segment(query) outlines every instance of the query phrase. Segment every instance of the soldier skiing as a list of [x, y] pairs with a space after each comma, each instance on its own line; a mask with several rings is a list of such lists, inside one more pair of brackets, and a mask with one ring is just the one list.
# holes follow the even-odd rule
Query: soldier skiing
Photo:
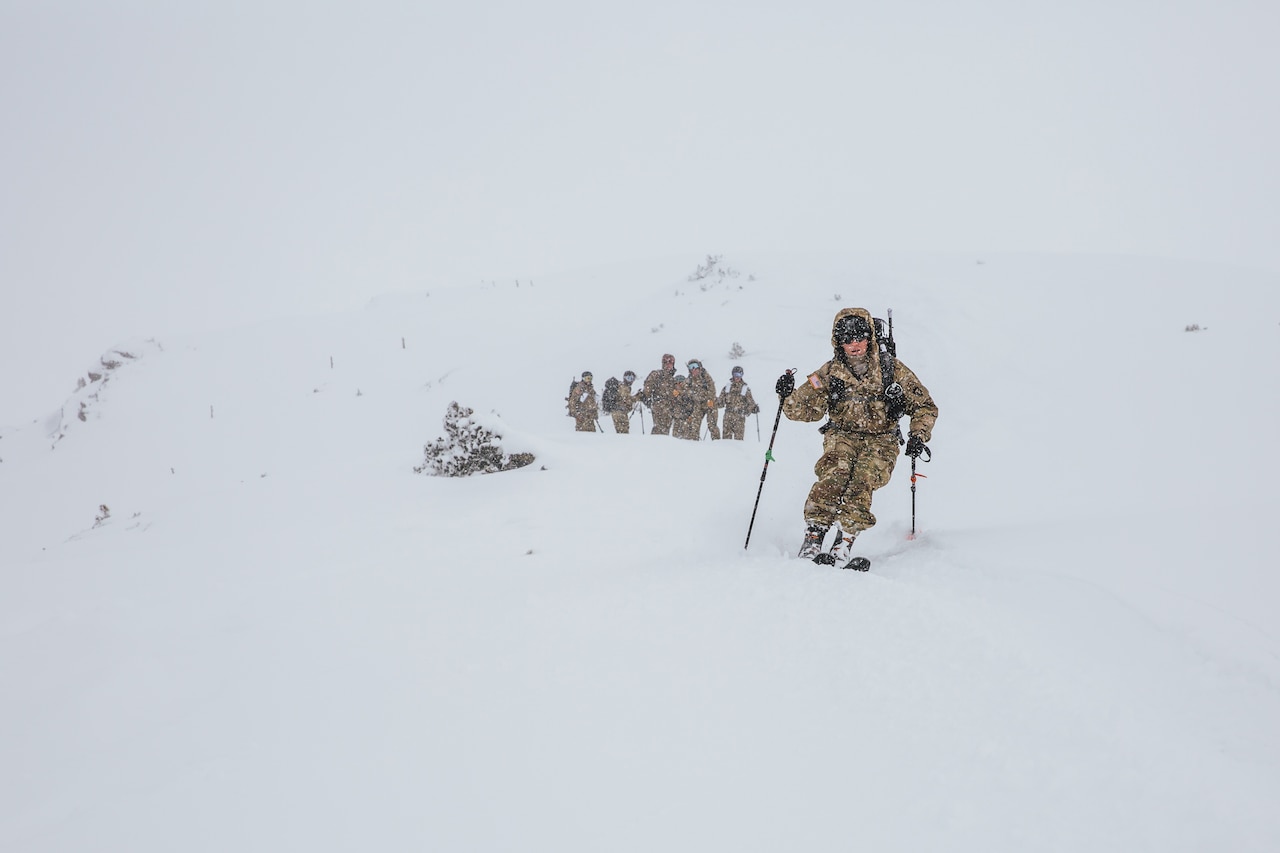
[[604, 411], [611, 415], [616, 434], [629, 434], [630, 418], [637, 403], [636, 399], [632, 392], [632, 384], [637, 376], [633, 371], [627, 370], [621, 382], [612, 377], [606, 381], [606, 387], [601, 400]]
[[726, 439], [743, 440], [745, 433], [745, 424], [747, 416], [759, 413], [759, 407], [754, 400], [750, 389], [744, 380], [744, 369], [740, 366], [733, 366], [730, 383], [722, 389], [716, 401], [718, 407], [725, 410], [723, 418], [723, 434]]
[[695, 400], [689, 389], [689, 384], [685, 376], [677, 375], [674, 379], [671, 407], [672, 415], [672, 437], [695, 441], [699, 439], [700, 419], [695, 420], [695, 416], [699, 416]]
[[672, 431], [672, 397], [675, 381], [675, 357], [671, 354], [663, 354], [662, 359], [662, 367], [649, 373], [637, 398], [652, 410], [652, 426], [650, 435], [669, 435]]
[[689, 374], [687, 382], [687, 392], [691, 401], [693, 422], [692, 427], [693, 437], [698, 438], [701, 432], [703, 419], [706, 418], [710, 439], [715, 440], [721, 439], [718, 423], [718, 411], [716, 405], [716, 391], [713, 380], [703, 366], [700, 359], [690, 359], [687, 364]]
[[[882, 330], [865, 309], [849, 308], [837, 312], [832, 329], [833, 357], [797, 387], [791, 372], [784, 373], [774, 386], [782, 401], [781, 411], [792, 421], [815, 422], [827, 415], [828, 419], [821, 429], [824, 436], [823, 453], [814, 468], [817, 478], [803, 507], [806, 529], [799, 556], [816, 562], [866, 570], [870, 562], [850, 554], [855, 537], [877, 523], [871, 509], [873, 492], [889, 483], [902, 441], [899, 418], [910, 416], [905, 452], [913, 461], [923, 453], [931, 455], [927, 446], [939, 411], [926, 388], [911, 370], [896, 359], [891, 334], [882, 341]], [[823, 551], [825, 539], [834, 526], [836, 535], [829, 551]]]
[[580, 381], [572, 383], [567, 403], [569, 413], [575, 420], [575, 431], [596, 432], [597, 428], [598, 409], [597, 396], [592, 383], [593, 376], [590, 371], [583, 371]]

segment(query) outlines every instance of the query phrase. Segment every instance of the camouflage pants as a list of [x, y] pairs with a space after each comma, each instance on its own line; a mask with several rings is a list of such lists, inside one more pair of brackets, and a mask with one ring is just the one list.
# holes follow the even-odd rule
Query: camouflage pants
[[629, 412], [616, 412], [610, 412], [615, 428], [615, 432], [619, 434], [629, 434]]
[[718, 408], [702, 405], [693, 412], [693, 431], [696, 437], [700, 437], [702, 422], [705, 416], [711, 440], [719, 440], [721, 435], [718, 423]]
[[597, 431], [594, 415], [586, 415], [575, 416], [575, 431], [593, 432]]
[[723, 438], [728, 439], [743, 440], [745, 433], [745, 426], [746, 420], [744, 416], [727, 411], [726, 412], [723, 419]]
[[842, 433], [831, 429], [824, 437], [824, 452], [813, 469], [818, 479], [811, 489], [804, 510], [805, 522], [825, 526], [838, 522], [844, 532], [856, 534], [875, 525], [876, 519], [870, 510], [873, 492], [889, 482], [898, 458], [899, 444], [896, 435]]
[[652, 405], [652, 427], [650, 431], [650, 435], [668, 435], [672, 434], [673, 418], [673, 412], [669, 403], [659, 402]]

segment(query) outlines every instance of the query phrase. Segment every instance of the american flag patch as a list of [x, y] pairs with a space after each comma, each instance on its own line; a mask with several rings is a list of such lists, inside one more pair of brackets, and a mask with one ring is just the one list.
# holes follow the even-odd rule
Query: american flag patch
[[816, 373], [809, 376], [808, 380], [812, 387], [816, 390], [821, 390], [821, 381]]

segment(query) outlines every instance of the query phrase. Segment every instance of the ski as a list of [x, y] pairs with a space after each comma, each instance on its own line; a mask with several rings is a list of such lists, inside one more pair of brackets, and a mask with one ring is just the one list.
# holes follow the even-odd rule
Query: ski
[[[867, 557], [855, 556], [838, 568], [865, 572], [870, 570], [871, 562]], [[819, 565], [823, 565], [836, 566], [836, 561], [833, 555], [824, 551], [813, 558], [813, 562]]]

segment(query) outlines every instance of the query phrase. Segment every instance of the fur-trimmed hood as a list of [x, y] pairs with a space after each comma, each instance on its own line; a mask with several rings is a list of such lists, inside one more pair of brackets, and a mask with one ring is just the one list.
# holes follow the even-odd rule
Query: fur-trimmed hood
[[835, 316], [832, 323], [831, 341], [833, 352], [833, 358], [841, 363], [845, 362], [843, 349], [836, 341], [836, 328], [843, 319], [850, 316], [861, 316], [866, 322], [869, 329], [869, 342], [867, 354], [870, 364], [872, 375], [879, 376], [881, 371], [880, 358], [880, 349], [875, 322], [869, 311], [859, 307], [841, 308]]
[[874, 320], [868, 310], [858, 307], [841, 308], [833, 318], [832, 326], [831, 341], [833, 349], [840, 351], [840, 347], [836, 340], [836, 329], [842, 319], [851, 316], [861, 316], [866, 322], [870, 331], [871, 350], [877, 349], [877, 340]]

